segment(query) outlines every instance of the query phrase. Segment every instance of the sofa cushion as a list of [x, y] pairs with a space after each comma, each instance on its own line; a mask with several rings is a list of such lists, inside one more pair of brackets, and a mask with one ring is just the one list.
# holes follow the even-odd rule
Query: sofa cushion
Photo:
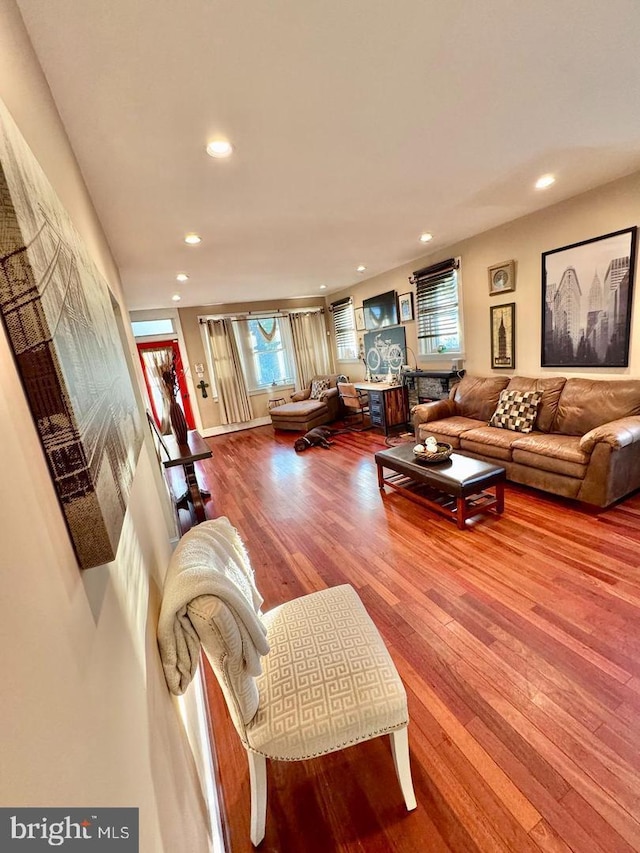
[[580, 438], [576, 436], [558, 435], [549, 435], [542, 433], [535, 433], [530, 435], [518, 436], [512, 445], [512, 458], [514, 462], [564, 475], [580, 478], [584, 477], [590, 456], [580, 450]]
[[452, 389], [450, 395], [456, 405], [456, 413], [464, 417], [482, 421], [487, 424], [497, 405], [500, 393], [507, 385], [509, 380], [507, 377], [474, 377], [465, 375]]
[[534, 378], [515, 376], [509, 382], [506, 390], [527, 391], [541, 391], [541, 398], [534, 429], [544, 432], [549, 432], [553, 425], [561, 393], [566, 381], [565, 377]]
[[521, 433], [530, 433], [534, 426], [541, 398], [541, 391], [522, 391], [505, 389], [501, 392], [497, 406], [489, 422], [489, 426]]
[[640, 415], [640, 380], [594, 380], [573, 378], [567, 380], [560, 397], [552, 432], [568, 435], [581, 436], [600, 425], [626, 417]]
[[310, 399], [317, 400], [321, 398], [322, 393], [330, 387], [330, 379], [327, 377], [317, 377], [312, 380], [311, 388]]
[[291, 420], [293, 419], [303, 421], [320, 414], [328, 411], [326, 403], [318, 400], [307, 399], [302, 401], [288, 403], [272, 408], [269, 413], [273, 422], [279, 419]]
[[486, 423], [481, 421], [459, 416], [453, 416], [445, 419], [432, 421], [418, 425], [418, 437], [425, 440], [429, 435], [433, 435], [439, 440], [450, 443], [455, 447], [459, 447], [459, 438], [463, 433], [476, 427], [486, 426]]
[[[524, 450], [514, 450], [512, 458], [512, 462], [518, 465], [523, 469], [527, 468], [533, 471], [544, 471], [562, 477], [570, 477], [580, 480], [584, 479], [588, 466], [575, 463], [555, 457], [547, 456], [542, 457]], [[528, 482], [526, 481], [520, 480], [520, 482]]]
[[493, 458], [504, 461], [508, 461], [512, 458], [511, 447], [520, 434], [511, 430], [483, 425], [466, 431], [460, 436], [460, 448], [476, 454]]

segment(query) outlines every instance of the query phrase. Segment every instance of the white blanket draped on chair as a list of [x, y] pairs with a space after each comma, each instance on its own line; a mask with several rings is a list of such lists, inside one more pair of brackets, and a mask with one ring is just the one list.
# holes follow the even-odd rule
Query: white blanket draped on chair
[[259, 613], [262, 599], [255, 585], [248, 557], [237, 532], [225, 517], [196, 526], [178, 545], [166, 576], [158, 630], [158, 640], [166, 679], [171, 692], [178, 695], [184, 693], [197, 668], [200, 654], [200, 640], [187, 614], [188, 605], [199, 596], [210, 595], [220, 599], [234, 614], [242, 639], [242, 655], [247, 672], [254, 676], [261, 674], [260, 656], [269, 653], [269, 647]]

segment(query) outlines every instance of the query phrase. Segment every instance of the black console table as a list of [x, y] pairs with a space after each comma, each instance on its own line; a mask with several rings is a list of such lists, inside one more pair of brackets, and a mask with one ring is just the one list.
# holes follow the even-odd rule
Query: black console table
[[440, 399], [446, 399], [452, 386], [464, 376], [465, 370], [453, 371], [414, 370], [402, 372], [402, 380], [407, 390], [409, 405], [409, 409], [420, 403]]
[[196, 476], [194, 462], [212, 457], [212, 451], [196, 430], [190, 430], [187, 435], [187, 445], [179, 445], [172, 435], [166, 435], [162, 437], [169, 458], [163, 462], [164, 468], [171, 468], [177, 466], [182, 466], [185, 476], [186, 491], [181, 495], [174, 498], [177, 509], [189, 509], [193, 525], [206, 520], [204, 501], [210, 498], [210, 492], [200, 488]]

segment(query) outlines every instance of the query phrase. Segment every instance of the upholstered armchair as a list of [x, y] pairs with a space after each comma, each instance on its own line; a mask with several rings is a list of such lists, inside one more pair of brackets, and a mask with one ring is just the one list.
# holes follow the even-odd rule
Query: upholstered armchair
[[339, 375], [318, 375], [313, 378], [308, 387], [291, 395], [291, 402], [282, 404], [274, 407], [269, 411], [274, 429], [289, 430], [306, 432], [316, 426], [332, 422], [339, 417], [339, 398], [337, 386]]
[[167, 572], [157, 636], [167, 683], [174, 694], [183, 693], [198, 666], [201, 644], [221, 687], [232, 721], [248, 756], [251, 797], [250, 838], [257, 846], [265, 835], [267, 792], [266, 760], [289, 761], [306, 760], [388, 734], [391, 740], [391, 753], [407, 810], [416, 808], [409, 761], [407, 700], [404, 687], [382, 638], [353, 587], [344, 585], [318, 591], [287, 602], [262, 615], [260, 608], [262, 600], [256, 588], [248, 554], [236, 530], [224, 516], [192, 528], [179, 542]]

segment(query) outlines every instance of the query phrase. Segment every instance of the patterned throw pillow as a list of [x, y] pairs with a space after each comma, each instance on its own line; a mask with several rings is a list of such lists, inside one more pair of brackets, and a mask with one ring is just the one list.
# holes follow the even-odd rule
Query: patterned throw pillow
[[541, 391], [529, 391], [503, 390], [500, 395], [497, 407], [489, 422], [490, 426], [511, 430], [523, 433], [529, 433], [533, 429], [542, 395]]
[[312, 380], [312, 384], [311, 388], [310, 399], [320, 399], [323, 391], [327, 390], [330, 386], [330, 381], [327, 377], [322, 379], [316, 379]]

